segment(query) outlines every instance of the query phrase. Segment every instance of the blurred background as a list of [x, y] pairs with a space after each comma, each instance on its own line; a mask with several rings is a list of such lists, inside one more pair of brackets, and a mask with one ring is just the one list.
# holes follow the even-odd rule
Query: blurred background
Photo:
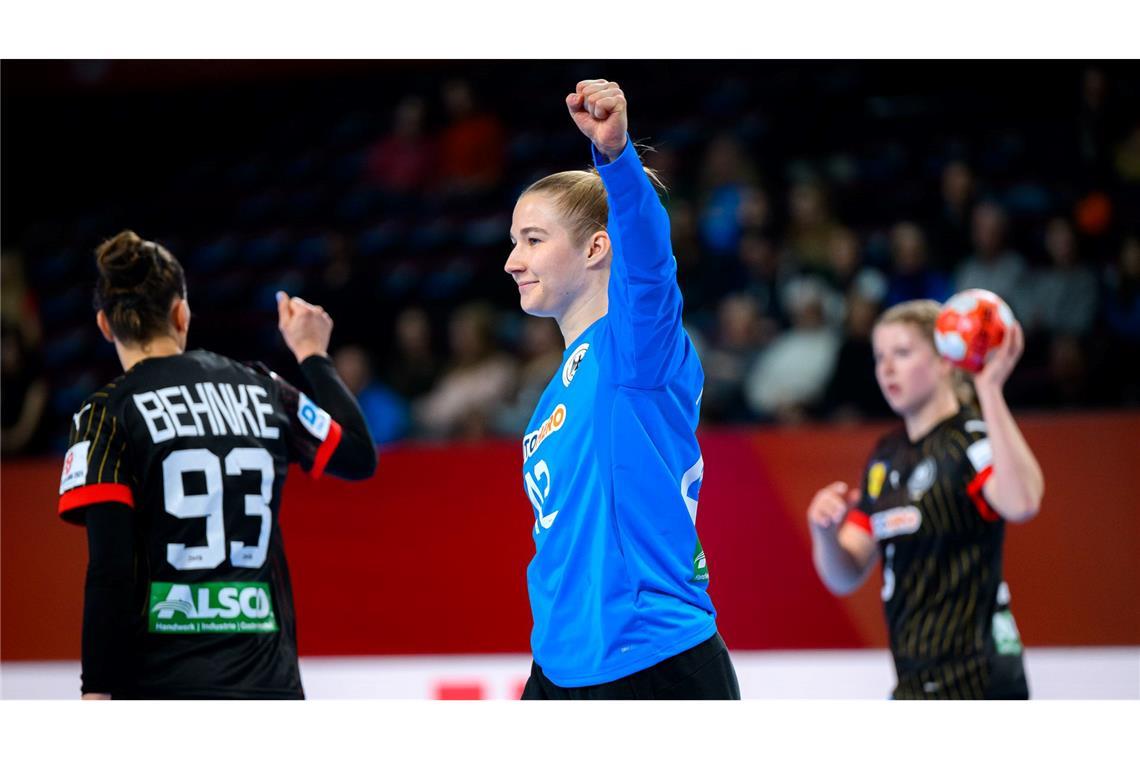
[[[871, 445], [892, 421], [874, 380], [869, 338], [875, 316], [896, 302], [981, 286], [1005, 297], [1027, 330], [1027, 347], [1006, 394], [1046, 470], [1047, 494], [1041, 518], [1009, 530], [1007, 560], [1015, 611], [1046, 696], [1140, 696], [1137, 490], [1140, 459], [1140, 75], [1134, 62], [476, 61], [246, 61], [4, 61], [2, 76], [2, 508], [2, 657], [8, 697], [43, 682], [76, 694], [84, 536], [54, 518], [55, 491], [68, 421], [85, 397], [120, 373], [117, 357], [92, 324], [93, 247], [125, 227], [164, 244], [186, 267], [193, 319], [189, 346], [267, 363], [296, 384], [302, 381], [276, 330], [276, 289], [322, 304], [336, 320], [331, 351], [342, 377], [359, 397], [382, 455], [379, 476], [368, 484], [312, 484], [291, 477], [283, 522], [298, 594], [300, 644], [311, 692], [318, 696], [512, 696], [526, 673], [529, 625], [524, 576], [532, 513], [518, 480], [517, 444], [539, 394], [561, 362], [562, 340], [555, 323], [522, 315], [505, 263], [512, 204], [526, 185], [550, 172], [589, 166], [589, 147], [566, 116], [563, 98], [581, 78], [618, 80], [629, 98], [631, 131], [665, 181], [686, 321], [707, 373], [700, 435], [708, 468], [699, 524], [725, 639], [742, 655], [745, 696], [883, 696], [893, 683], [875, 582], [850, 599], [835, 600], [814, 579], [803, 513], [812, 492], [833, 479], [856, 480]], [[345, 690], [364, 663], [339, 657], [379, 657], [358, 691]]]

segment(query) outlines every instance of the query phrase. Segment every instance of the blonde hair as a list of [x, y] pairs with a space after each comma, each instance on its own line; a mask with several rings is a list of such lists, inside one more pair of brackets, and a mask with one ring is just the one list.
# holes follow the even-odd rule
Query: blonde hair
[[[875, 327], [886, 324], [907, 324], [916, 328], [938, 356], [934, 338], [935, 324], [942, 305], [938, 302], [930, 299], [918, 299], [899, 303], [883, 312], [876, 321]], [[975, 406], [976, 396], [972, 382], [963, 370], [955, 368], [950, 379], [956, 396], [962, 406]]]
[[[540, 179], [523, 191], [519, 198], [532, 193], [543, 194], [551, 199], [568, 229], [573, 246], [582, 246], [593, 233], [607, 230], [608, 212], [608, 202], [604, 184], [596, 169], [592, 168], [587, 171], [575, 170], [559, 172]], [[662, 191], [665, 187], [654, 170], [643, 166], [644, 171], [655, 187]]]

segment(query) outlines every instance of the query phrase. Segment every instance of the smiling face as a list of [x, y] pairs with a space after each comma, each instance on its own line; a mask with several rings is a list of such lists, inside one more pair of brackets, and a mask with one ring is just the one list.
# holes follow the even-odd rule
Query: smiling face
[[950, 385], [952, 375], [951, 365], [937, 354], [931, 340], [923, 336], [916, 325], [905, 322], [885, 322], [876, 326], [872, 334], [876, 378], [885, 399], [895, 412], [904, 417], [916, 414], [934, 397], [944, 384]]
[[514, 278], [519, 290], [521, 309], [534, 316], [552, 317], [560, 321], [576, 302], [590, 287], [592, 282], [587, 259], [592, 241], [576, 244], [551, 198], [543, 193], [531, 192], [523, 195], [517, 203], [513, 214], [510, 235], [513, 247], [503, 269]]

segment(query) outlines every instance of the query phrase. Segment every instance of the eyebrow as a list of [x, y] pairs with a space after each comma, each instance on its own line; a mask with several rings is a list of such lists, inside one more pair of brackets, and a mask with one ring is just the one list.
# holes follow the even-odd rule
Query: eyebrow
[[550, 234], [543, 228], [534, 226], [530, 226], [520, 230], [520, 234], [524, 235], [530, 232], [537, 232], [545, 234]]

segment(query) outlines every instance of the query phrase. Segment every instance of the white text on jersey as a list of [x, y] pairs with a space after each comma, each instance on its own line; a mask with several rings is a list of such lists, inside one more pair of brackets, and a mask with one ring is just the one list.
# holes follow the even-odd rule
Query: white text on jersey
[[194, 384], [194, 392], [186, 385], [165, 387], [158, 390], [133, 395], [134, 401], [148, 428], [154, 444], [177, 437], [189, 437], [211, 435], [250, 435], [267, 439], [279, 439], [280, 430], [269, 423], [274, 411], [272, 406], [264, 402], [269, 393], [261, 386], [206, 382]]

